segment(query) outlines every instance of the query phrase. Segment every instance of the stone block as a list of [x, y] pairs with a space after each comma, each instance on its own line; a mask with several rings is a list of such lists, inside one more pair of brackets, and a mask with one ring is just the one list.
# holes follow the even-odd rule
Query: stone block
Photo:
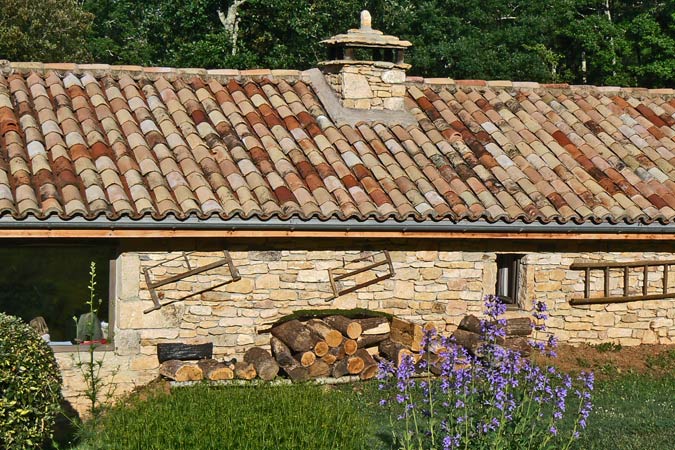
[[209, 306], [195, 305], [190, 307], [189, 312], [192, 314], [202, 316], [210, 316], [212, 313], [212, 308]]
[[415, 294], [415, 286], [413, 282], [407, 281], [396, 280], [393, 294], [397, 298], [408, 299], [412, 299]]
[[140, 353], [140, 334], [138, 330], [128, 330], [116, 330], [114, 337], [114, 341], [115, 354], [120, 355], [132, 355]]
[[140, 356], [135, 358], [131, 359], [130, 364], [130, 370], [153, 370], [159, 368], [159, 361], [157, 356]]
[[115, 325], [117, 329], [134, 329], [157, 328], [165, 328], [178, 327], [183, 317], [185, 308], [185, 304], [177, 304], [167, 305], [159, 309], [146, 314], [143, 311], [150, 307], [152, 304], [148, 302], [136, 301], [131, 301], [127, 302], [120, 302], [117, 306], [117, 316]]
[[383, 82], [393, 84], [404, 83], [406, 75], [405, 76], [405, 71], [397, 69], [393, 69], [391, 70], [386, 70], [381, 74], [381, 78]]
[[342, 90], [342, 94], [345, 99], [361, 99], [374, 97], [367, 79], [364, 75], [352, 73], [343, 73]]
[[226, 286], [227, 291], [233, 293], [240, 293], [245, 294], [253, 292], [253, 281], [249, 278], [243, 278], [238, 281], [230, 284]]
[[273, 274], [264, 274], [266, 275], [261, 275], [257, 277], [255, 281], [255, 285], [256, 289], [278, 289], [280, 281], [279, 275]]
[[279, 289], [270, 292], [270, 296], [269, 296], [271, 300], [280, 301], [292, 301], [297, 300], [298, 296], [297, 292], [293, 290]]
[[140, 265], [140, 260], [138, 254], [128, 253], [124, 253], [117, 258], [116, 263], [116, 289], [117, 297], [121, 300], [132, 300], [138, 297], [139, 293], [139, 284], [141, 270]]
[[593, 324], [599, 326], [605, 326], [610, 327], [615, 325], [617, 318], [615, 314], [607, 312], [603, 312], [595, 315], [593, 319]]
[[612, 338], [631, 338], [633, 330], [629, 328], [611, 328], [607, 330], [607, 337], [611, 339]]
[[434, 267], [430, 267], [432, 268], [424, 268], [420, 269], [420, 273], [423, 279], [428, 280], [436, 280], [441, 277], [443, 273], [442, 269]]
[[400, 97], [389, 97], [391, 98], [386, 98], [383, 100], [384, 108], [390, 110], [394, 110], [399, 111], [404, 109], [404, 99]]

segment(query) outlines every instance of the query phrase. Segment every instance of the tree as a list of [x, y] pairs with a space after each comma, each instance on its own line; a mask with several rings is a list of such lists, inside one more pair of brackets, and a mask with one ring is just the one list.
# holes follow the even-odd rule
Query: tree
[[0, 58], [18, 61], [67, 62], [87, 62], [90, 58], [86, 48], [86, 39], [90, 31], [93, 16], [82, 9], [76, 0], [4, 0], [0, 9]]

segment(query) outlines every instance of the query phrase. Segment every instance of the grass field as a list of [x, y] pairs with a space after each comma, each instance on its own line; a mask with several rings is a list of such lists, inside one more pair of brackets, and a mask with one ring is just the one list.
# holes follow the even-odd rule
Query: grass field
[[[175, 389], [168, 394], [160, 390], [132, 399], [109, 411], [96, 430], [86, 429], [81, 441], [71, 448], [79, 450], [104, 449], [217, 449], [258, 450], [315, 449], [391, 450], [392, 446], [388, 413], [378, 405], [380, 394], [375, 383], [330, 387], [309, 385], [241, 387], [215, 387], [199, 386]], [[594, 398], [594, 409], [589, 422], [589, 428], [575, 447], [584, 450], [599, 449], [626, 450], [673, 449], [675, 440], [675, 377], [669, 376], [655, 378], [651, 375], [627, 374], [598, 382]]]

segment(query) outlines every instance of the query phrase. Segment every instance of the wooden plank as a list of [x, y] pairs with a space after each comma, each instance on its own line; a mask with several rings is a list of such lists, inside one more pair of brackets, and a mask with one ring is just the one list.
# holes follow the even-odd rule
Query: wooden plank
[[663, 271], [663, 293], [666, 294], [668, 293], [668, 286], [669, 270], [669, 266], [668, 264], [664, 264]]
[[458, 240], [475, 239], [535, 241], [561, 240], [602, 241], [668, 241], [675, 242], [675, 233], [560, 233], [548, 232], [544, 233], [528, 232], [479, 232], [399, 231], [326, 231], [282, 230], [243, 230], [221, 229], [208, 230], [192, 229], [101, 229], [22, 229], [0, 229], [0, 239], [21, 238], [59, 238], [70, 239], [89, 238], [93, 239], [104, 238], [128, 238], [132, 239], [163, 238], [315, 238], [374, 239], [374, 238], [391, 239], [454, 239]]
[[648, 267], [659, 266], [666, 264], [675, 265], [675, 260], [662, 260], [660, 261], [643, 261], [621, 262], [612, 262], [578, 261], [573, 263], [570, 267], [571, 270], [584, 270], [587, 268], [593, 269], [616, 268], [634, 268], [648, 266]]
[[643, 269], [643, 296], [646, 296], [648, 291], [648, 267], [650, 266], [645, 265]]
[[624, 275], [623, 273], [624, 279], [624, 284], [623, 288], [624, 296], [627, 297], [629, 293], [629, 269], [628, 267], [624, 267]]
[[162, 363], [168, 360], [181, 360], [185, 361], [190, 360], [209, 359], [213, 357], [213, 343], [195, 344], [171, 343], [159, 343], [157, 346], [157, 354], [159, 362]]
[[586, 268], [585, 270], [584, 287], [584, 297], [589, 299], [590, 295], [590, 268]]
[[605, 297], [609, 297], [609, 284], [610, 286], [609, 279], [610, 272], [609, 271], [609, 267], [605, 267], [604, 270], [604, 295]]
[[637, 301], [654, 300], [659, 300], [671, 298], [675, 298], [675, 292], [671, 293], [665, 294], [653, 294], [637, 296], [630, 296], [626, 297], [622, 296], [610, 297], [586, 298], [577, 298], [569, 300], [571, 305], [607, 304], [614, 303], [624, 303]]

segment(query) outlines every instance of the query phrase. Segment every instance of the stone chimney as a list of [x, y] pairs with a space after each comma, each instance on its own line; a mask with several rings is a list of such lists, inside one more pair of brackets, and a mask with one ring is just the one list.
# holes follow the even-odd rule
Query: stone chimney
[[372, 29], [370, 13], [365, 10], [361, 12], [360, 29], [351, 29], [345, 34], [339, 34], [321, 42], [328, 46], [328, 60], [320, 63], [319, 66], [328, 84], [337, 95], [343, 107], [364, 110], [404, 111], [404, 106], [406, 70], [411, 66], [403, 61], [405, 49], [411, 46], [410, 42], [401, 40], [394, 36], [385, 35], [380, 31]]

